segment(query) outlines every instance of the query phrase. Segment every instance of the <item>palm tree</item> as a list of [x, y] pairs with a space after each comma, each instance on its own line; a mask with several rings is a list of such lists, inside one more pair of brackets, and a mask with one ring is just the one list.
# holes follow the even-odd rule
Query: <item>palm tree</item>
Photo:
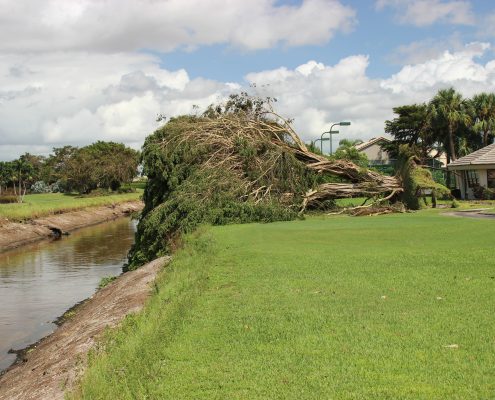
[[460, 125], [466, 125], [471, 122], [471, 118], [469, 114], [469, 103], [464, 99], [460, 93], [456, 92], [454, 88], [439, 90], [430, 103], [431, 111], [440, 126], [446, 127], [447, 136], [438, 138], [443, 144], [447, 154], [447, 158], [449, 162], [457, 159], [456, 152], [456, 138], [458, 131]]
[[494, 135], [493, 129], [495, 126], [495, 94], [491, 93], [481, 93], [474, 96], [471, 101], [471, 106], [473, 115], [473, 119], [475, 122], [474, 127], [475, 131], [481, 133], [483, 146], [487, 146], [489, 143], [489, 137]]

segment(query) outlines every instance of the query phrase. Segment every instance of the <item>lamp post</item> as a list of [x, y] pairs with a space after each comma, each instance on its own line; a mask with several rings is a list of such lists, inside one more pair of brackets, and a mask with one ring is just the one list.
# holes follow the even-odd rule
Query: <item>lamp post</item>
[[[319, 140], [320, 140], [320, 149], [323, 156], [323, 146], [322, 148], [323, 141], [330, 141], [330, 149], [331, 147], [331, 135], [339, 133], [339, 130], [333, 131], [330, 130], [330, 131], [322, 133], [320, 139], [316, 139]], [[326, 134], [328, 133], [330, 134], [330, 138], [324, 138], [322, 137]]]
[[327, 141], [330, 139], [328, 138], [321, 138], [323, 137], [320, 138], [315, 140], [314, 143], [315, 147], [317, 147], [317, 143], [320, 142], [320, 149], [322, 153], [322, 145], [323, 141]]
[[[340, 132], [338, 131], [332, 131], [332, 128], [335, 126], [347, 126], [351, 125], [351, 123], [347, 121], [343, 121], [336, 123], [332, 124], [329, 131], [327, 132], [323, 132], [321, 136], [322, 139], [323, 137], [323, 135], [327, 133], [329, 134], [330, 138], [330, 156], [333, 152], [332, 145], [332, 136], [333, 134], [337, 134]], [[321, 149], [323, 155], [322, 145], [322, 141], [324, 140], [321, 140]]]

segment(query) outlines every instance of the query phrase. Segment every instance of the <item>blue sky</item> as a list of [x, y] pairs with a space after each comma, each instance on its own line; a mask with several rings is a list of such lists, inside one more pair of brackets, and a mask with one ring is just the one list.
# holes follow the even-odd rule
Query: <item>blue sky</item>
[[47, 0], [40, 2], [25, 0], [0, 0], [0, 37], [0, 160], [11, 159], [26, 151], [47, 154], [52, 148], [67, 144], [84, 145], [97, 140], [114, 140], [139, 148], [147, 135], [157, 128], [156, 114], [171, 116], [195, 112], [194, 105], [204, 108], [214, 102], [221, 102], [231, 93], [248, 89], [255, 95], [277, 97], [277, 111], [294, 121], [294, 127], [305, 140], [315, 139], [335, 121], [350, 120], [352, 125], [342, 130], [340, 137], [363, 140], [382, 135], [385, 120], [393, 118], [393, 106], [428, 101], [439, 89], [453, 86], [466, 97], [484, 91], [495, 91], [495, 3], [487, 0], [285, 0], [107, 0], [103, 2], [88, 0]]
[[[439, 41], [442, 50], [449, 50], [450, 41], [457, 40], [467, 43], [475, 41], [485, 41], [489, 38], [482, 34], [483, 30], [477, 25], [452, 24], [444, 21], [425, 26], [400, 23], [397, 19], [398, 10], [391, 8], [377, 9], [375, 1], [354, 0], [341, 2], [350, 6], [356, 11], [357, 22], [351, 32], [339, 33], [330, 41], [323, 44], [295, 47], [289, 47], [283, 44], [269, 49], [253, 51], [244, 51], [227, 44], [201, 47], [193, 51], [178, 50], [170, 53], [160, 54], [163, 67], [171, 69], [186, 68], [192, 78], [201, 77], [224, 81], [241, 81], [248, 72], [278, 68], [281, 64], [291, 69], [313, 59], [328, 65], [334, 64], [344, 57], [357, 54], [369, 55], [371, 62], [367, 72], [371, 78], [385, 78], [399, 71], [402, 65], [395, 52], [402, 46], [415, 42], [426, 42], [425, 47]], [[480, 19], [485, 15], [495, 12], [495, 4], [488, 0], [469, 2], [472, 10]], [[300, 5], [302, 1], [279, 1], [278, 4]]]

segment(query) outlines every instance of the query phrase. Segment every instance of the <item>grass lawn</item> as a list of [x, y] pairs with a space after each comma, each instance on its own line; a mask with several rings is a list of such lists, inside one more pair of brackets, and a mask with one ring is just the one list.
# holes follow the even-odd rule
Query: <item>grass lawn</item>
[[7, 218], [11, 220], [17, 221], [36, 218], [56, 213], [80, 209], [88, 207], [106, 205], [134, 200], [138, 200], [143, 192], [141, 188], [134, 193], [127, 193], [96, 197], [79, 197], [75, 195], [67, 195], [59, 193], [37, 194], [26, 195], [24, 199], [24, 203], [0, 204], [0, 218]]
[[430, 211], [374, 217], [313, 217], [303, 221], [266, 224], [235, 225], [202, 229], [202, 233], [191, 236], [159, 278], [154, 295], [143, 313], [128, 318], [120, 329], [109, 333], [103, 348], [91, 356], [89, 368], [75, 397], [89, 399], [447, 399], [495, 399], [495, 253], [493, 249], [495, 222], [443, 216]]

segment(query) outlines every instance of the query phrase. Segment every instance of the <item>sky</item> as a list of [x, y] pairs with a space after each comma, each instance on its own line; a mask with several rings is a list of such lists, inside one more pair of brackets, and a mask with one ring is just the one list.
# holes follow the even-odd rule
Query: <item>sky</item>
[[341, 128], [335, 139], [366, 139], [384, 135], [384, 121], [393, 118], [393, 107], [427, 101], [441, 88], [454, 87], [466, 97], [484, 91], [495, 91], [495, 1], [487, 0], [127, 0], [0, 0], [0, 160], [11, 160], [26, 152], [48, 155], [54, 147], [66, 145], [84, 146], [98, 140], [123, 142], [139, 150], [145, 138], [158, 127], [157, 117], [196, 113], [210, 104], [223, 101], [229, 94], [247, 91], [254, 95], [275, 97], [278, 113], [292, 120], [296, 130], [305, 141], [316, 139], [336, 121], [351, 121], [351, 126]]

